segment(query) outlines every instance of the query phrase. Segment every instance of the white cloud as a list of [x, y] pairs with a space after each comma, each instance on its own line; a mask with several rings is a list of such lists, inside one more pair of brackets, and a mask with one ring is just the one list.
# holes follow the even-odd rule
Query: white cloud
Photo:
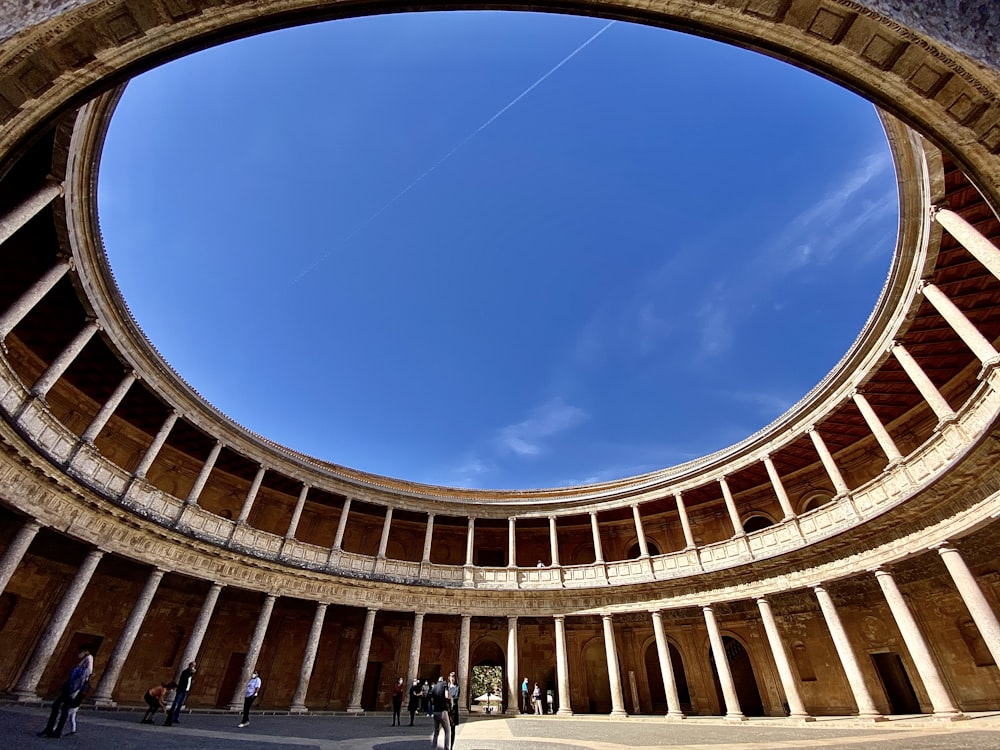
[[501, 452], [510, 453], [523, 457], [537, 456], [544, 452], [546, 439], [571, 429], [587, 420], [589, 416], [583, 409], [566, 403], [559, 397], [550, 400], [533, 410], [528, 418], [520, 422], [502, 427], [497, 431], [496, 442]]

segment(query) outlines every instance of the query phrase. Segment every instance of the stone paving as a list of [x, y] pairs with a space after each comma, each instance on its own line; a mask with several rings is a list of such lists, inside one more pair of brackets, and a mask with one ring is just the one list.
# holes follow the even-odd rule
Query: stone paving
[[[800, 748], [820, 748], [828, 750], [1000, 750], [1000, 713], [978, 714], [966, 722], [941, 722], [928, 717], [911, 717], [878, 724], [862, 724], [849, 718], [823, 718], [811, 724], [792, 724], [788, 720], [761, 718], [733, 724], [716, 717], [694, 717], [680, 722], [651, 717], [612, 719], [605, 717], [471, 717], [458, 728], [456, 750], [699, 750], [790, 750]], [[237, 729], [238, 715], [201, 713], [183, 715], [181, 724], [164, 728], [161, 714], [153, 726], [139, 724], [140, 713], [133, 711], [97, 711], [84, 707], [79, 713], [77, 734], [59, 739], [37, 738], [36, 733], [45, 725], [46, 709], [5, 704], [0, 707], [0, 750], [27, 750], [60, 747], [78, 750], [279, 750], [283, 747], [322, 750], [427, 750], [430, 746], [431, 721], [418, 717], [416, 726], [391, 727], [389, 715], [362, 716], [321, 716], [253, 715], [249, 727]]]

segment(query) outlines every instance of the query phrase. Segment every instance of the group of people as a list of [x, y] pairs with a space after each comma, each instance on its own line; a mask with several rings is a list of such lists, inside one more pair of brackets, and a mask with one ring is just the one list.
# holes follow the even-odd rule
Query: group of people
[[[413, 726], [417, 712], [424, 713], [433, 718], [434, 728], [432, 739], [432, 747], [436, 749], [443, 729], [445, 750], [449, 750], [454, 747], [455, 730], [459, 722], [460, 687], [457, 682], [455, 673], [451, 671], [447, 680], [442, 676], [432, 685], [415, 677], [409, 689], [409, 698], [407, 707], [410, 717], [409, 726]], [[404, 679], [399, 677], [391, 694], [393, 718], [393, 726], [401, 726], [401, 713], [404, 694]]]
[[[38, 736], [55, 738], [63, 736], [64, 732], [68, 736], [76, 733], [76, 713], [90, 687], [90, 678], [93, 672], [93, 656], [91, 646], [83, 646], [79, 653], [77, 662], [52, 705], [48, 722]], [[198, 663], [192, 660], [181, 673], [177, 681], [162, 682], [149, 688], [142, 697], [147, 707], [141, 720], [142, 724], [153, 724], [155, 714], [162, 712], [166, 714], [164, 727], [180, 723], [180, 715], [192, 686]], [[244, 696], [242, 716], [238, 727], [242, 728], [248, 726], [250, 710], [260, 691], [262, 683], [258, 672], [254, 670], [244, 690]], [[166, 702], [172, 690], [174, 695], [168, 710]]]
[[533, 689], [529, 690], [529, 682], [527, 677], [524, 677], [521, 684], [521, 712], [542, 715], [545, 713], [545, 706], [543, 693], [538, 683], [535, 681]]

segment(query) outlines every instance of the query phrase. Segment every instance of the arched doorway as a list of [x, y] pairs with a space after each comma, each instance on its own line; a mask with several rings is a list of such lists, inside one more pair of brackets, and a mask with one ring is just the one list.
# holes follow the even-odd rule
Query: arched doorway
[[[652, 714], [666, 714], [669, 707], [667, 701], [657, 648], [654, 641], [647, 646], [644, 659], [652, 706]], [[687, 715], [691, 710], [690, 696], [683, 664], [679, 651], [672, 643], [668, 643], [671, 665], [681, 710]]]
[[[502, 712], [506, 710], [508, 697], [507, 693], [506, 662], [504, 650], [497, 642], [489, 639], [484, 639], [476, 642], [470, 649], [471, 676], [479, 675], [488, 680], [491, 688], [491, 694], [495, 691], [496, 703], [492, 705], [495, 711]], [[477, 683], [473, 678], [466, 696], [467, 700], [465, 704], [467, 708], [475, 703], [475, 699], [482, 693], [477, 691], [481, 688], [484, 693], [486, 689], [486, 682]], [[494, 683], [492, 677], [499, 674], [499, 687]]]
[[612, 709], [610, 686], [607, 664], [607, 656], [603, 639], [599, 638], [594, 638], [587, 643], [583, 650], [583, 656], [586, 692], [588, 703], [585, 713], [604, 714], [610, 714]]
[[[764, 716], [763, 704], [749, 654], [741, 642], [730, 636], [722, 637], [727, 660], [742, 713], [747, 716]], [[725, 701], [713, 654], [710, 647], [709, 655], [714, 685], [721, 713], [726, 714]]]

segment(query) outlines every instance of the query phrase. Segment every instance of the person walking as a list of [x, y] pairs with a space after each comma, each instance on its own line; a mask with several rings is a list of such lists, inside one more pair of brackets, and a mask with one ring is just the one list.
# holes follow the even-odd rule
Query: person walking
[[392, 704], [393, 718], [392, 726], [401, 726], [400, 716], [404, 692], [405, 690], [403, 677], [399, 677], [396, 684], [393, 689], [391, 697]]
[[175, 723], [179, 723], [179, 714], [185, 704], [187, 696], [191, 688], [194, 675], [197, 670], [197, 663], [193, 660], [181, 673], [177, 684], [177, 688], [170, 708], [168, 712], [164, 726], [170, 726]]
[[543, 712], [542, 696], [541, 689], [536, 681], [532, 694], [532, 706], [535, 714], [541, 715]]
[[250, 709], [259, 693], [262, 684], [257, 670], [254, 670], [245, 688], [243, 712], [241, 721], [238, 725], [238, 729], [245, 727], [250, 723], [249, 716]]
[[410, 717], [409, 726], [413, 726], [415, 715], [419, 709], [422, 696], [422, 690], [419, 678], [414, 678], [411, 686], [409, 692], [408, 710]]
[[85, 691], [89, 684], [89, 679], [93, 671], [93, 663], [92, 648], [87, 645], [81, 646], [78, 656], [78, 661], [71, 671], [68, 679], [60, 688], [59, 694], [52, 705], [48, 721], [44, 729], [37, 734], [41, 737], [61, 737], [63, 728], [67, 720], [73, 701]]
[[166, 683], [162, 683], [147, 690], [143, 697], [147, 705], [147, 709], [141, 721], [144, 724], [154, 724], [153, 717], [158, 711], [166, 712], [165, 699], [170, 690], [176, 688], [176, 682], [172, 681]]
[[443, 676], [439, 676], [438, 680], [429, 693], [429, 702], [433, 711], [434, 727], [432, 738], [432, 750], [437, 750], [439, 733], [443, 730], [444, 738], [444, 750], [448, 750], [452, 747], [453, 739], [453, 733], [450, 721], [450, 694]]

